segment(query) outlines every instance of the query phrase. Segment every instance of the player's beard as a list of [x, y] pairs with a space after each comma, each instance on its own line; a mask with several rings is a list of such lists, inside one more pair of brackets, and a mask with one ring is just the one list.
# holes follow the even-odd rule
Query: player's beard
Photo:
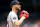
[[21, 10], [21, 7], [15, 5], [16, 9], [17, 10]]
[[17, 7], [16, 6], [16, 10], [21, 10], [21, 8]]

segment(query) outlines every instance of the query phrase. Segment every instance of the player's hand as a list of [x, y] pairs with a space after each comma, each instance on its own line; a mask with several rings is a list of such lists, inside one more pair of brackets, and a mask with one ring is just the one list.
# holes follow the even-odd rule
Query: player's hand
[[20, 18], [25, 19], [25, 17], [23, 16]]
[[20, 16], [20, 18], [24, 16], [26, 20], [29, 16], [29, 13], [28, 12], [23, 10], [24, 11], [21, 11], [19, 18]]

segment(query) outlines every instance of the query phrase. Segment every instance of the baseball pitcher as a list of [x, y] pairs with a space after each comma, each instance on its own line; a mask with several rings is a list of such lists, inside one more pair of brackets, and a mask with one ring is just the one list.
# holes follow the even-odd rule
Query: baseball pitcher
[[11, 9], [12, 7], [12, 11], [10, 11], [9, 15], [8, 13], [7, 22], [7, 27], [19, 27], [19, 25], [25, 20], [23, 19], [27, 19], [29, 17], [29, 13], [26, 11], [21, 11], [19, 18], [20, 16], [20, 20], [18, 20], [17, 12], [21, 10], [21, 7], [20, 2], [16, 1], [12, 1], [10, 4]]

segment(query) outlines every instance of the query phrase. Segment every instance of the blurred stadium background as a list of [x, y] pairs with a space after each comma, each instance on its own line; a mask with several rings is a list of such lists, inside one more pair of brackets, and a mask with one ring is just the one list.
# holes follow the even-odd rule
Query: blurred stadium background
[[[40, 27], [40, 0], [17, 0], [23, 3], [21, 3], [22, 8], [21, 6], [22, 10], [25, 10], [29, 12], [30, 16], [29, 18], [24, 20], [22, 24], [21, 23], [20, 27], [38, 27], [36, 26]], [[6, 26], [7, 22], [7, 16], [10, 11], [11, 11], [10, 4], [10, 2], [13, 0], [0, 0], [0, 27], [8, 27]], [[20, 13], [18, 11], [18, 17]]]

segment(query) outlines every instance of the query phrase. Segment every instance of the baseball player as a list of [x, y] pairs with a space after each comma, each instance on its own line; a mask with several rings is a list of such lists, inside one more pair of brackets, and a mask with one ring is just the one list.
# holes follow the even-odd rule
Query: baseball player
[[[11, 10], [7, 18], [7, 27], [19, 27], [20, 24], [24, 21], [24, 19], [28, 18], [28, 16], [26, 14], [28, 14], [28, 13], [26, 13], [26, 11], [22, 11], [20, 15], [20, 20], [18, 20], [17, 12], [21, 10], [21, 5], [20, 5], [20, 2], [17, 1], [13, 1], [10, 3], [10, 6], [12, 8], [12, 11]], [[26, 14], [23, 15], [23, 13], [26, 13]]]

